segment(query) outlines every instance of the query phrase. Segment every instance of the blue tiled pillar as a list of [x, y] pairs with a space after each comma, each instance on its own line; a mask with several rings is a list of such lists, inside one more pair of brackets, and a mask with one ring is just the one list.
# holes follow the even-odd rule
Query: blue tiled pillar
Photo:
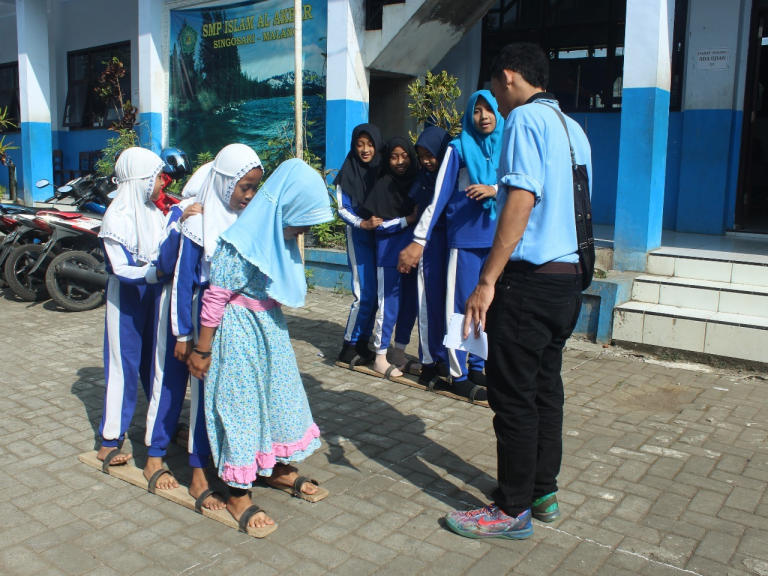
[[669, 118], [671, 45], [671, 36], [673, 28], [674, 0], [627, 0], [624, 67], [614, 247], [614, 266], [620, 270], [645, 271], [647, 253], [660, 246], [661, 240]]
[[35, 182], [44, 179], [53, 182], [51, 117], [50, 106], [50, 74], [48, 30], [47, 0], [21, 0], [16, 3], [17, 32], [19, 64], [22, 170], [23, 189], [19, 190], [19, 196], [25, 204], [32, 205], [34, 201], [41, 201], [52, 195], [52, 188], [40, 189], [35, 188]]
[[[369, 78], [363, 62], [359, 38], [365, 31], [356, 29], [355, 22], [364, 22], [364, 5], [362, 0], [328, 0], [328, 16], [329, 32], [327, 42], [328, 49], [327, 70], [326, 155], [326, 169], [339, 169], [349, 149], [352, 131], [355, 126], [368, 121], [369, 105]], [[333, 33], [329, 33], [332, 25]]]

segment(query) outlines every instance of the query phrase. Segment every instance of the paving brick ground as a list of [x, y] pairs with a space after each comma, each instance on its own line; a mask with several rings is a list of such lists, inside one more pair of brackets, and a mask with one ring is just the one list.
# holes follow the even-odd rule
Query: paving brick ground
[[[454, 536], [440, 521], [446, 510], [483, 504], [494, 484], [495, 452], [489, 410], [335, 368], [329, 360], [337, 350], [350, 297], [321, 291], [312, 292], [304, 309], [287, 311], [293, 342], [315, 417], [323, 432], [323, 448], [302, 467], [331, 491], [332, 496], [315, 506], [267, 488], [254, 488], [254, 499], [281, 524], [267, 540], [255, 540], [79, 463], [76, 454], [93, 449], [103, 396], [102, 360], [103, 310], [68, 315], [50, 303], [22, 304], [6, 290], [0, 299], [0, 574], [274, 575], [463, 574], [593, 575], [768, 575], [768, 383], [756, 375], [685, 370], [578, 344], [566, 352], [564, 371], [566, 386], [565, 450], [559, 494], [565, 518], [552, 525], [536, 523], [534, 536], [528, 541], [473, 541]], [[137, 462], [142, 464], [142, 402], [130, 433]], [[168, 464], [184, 480], [186, 456], [175, 446]]]

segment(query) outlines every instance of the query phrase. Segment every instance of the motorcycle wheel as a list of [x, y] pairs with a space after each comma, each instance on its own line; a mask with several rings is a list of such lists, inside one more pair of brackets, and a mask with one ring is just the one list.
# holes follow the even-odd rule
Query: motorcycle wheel
[[31, 302], [44, 300], [50, 297], [47, 290], [45, 280], [45, 267], [41, 266], [33, 275], [28, 275], [27, 270], [32, 267], [43, 250], [43, 246], [39, 244], [25, 244], [13, 250], [9, 255], [5, 265], [5, 280], [13, 292], [23, 300]]
[[75, 251], [61, 253], [50, 264], [46, 273], [46, 285], [51, 298], [60, 306], [68, 311], [86, 311], [96, 308], [104, 302], [104, 290], [100, 287], [77, 279], [58, 277], [57, 266], [64, 262], [72, 263], [85, 270], [93, 270], [101, 263], [87, 252]]

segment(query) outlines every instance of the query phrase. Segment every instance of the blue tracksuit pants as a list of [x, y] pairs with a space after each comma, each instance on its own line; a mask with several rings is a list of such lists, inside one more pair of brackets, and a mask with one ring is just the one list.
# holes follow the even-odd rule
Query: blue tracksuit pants
[[[145, 443], [148, 447], [148, 456], [161, 457], [165, 455], [167, 447], [177, 428], [190, 377], [186, 363], [177, 360], [174, 355], [177, 340], [171, 330], [171, 294], [173, 286], [169, 283], [163, 287], [159, 305], [159, 317], [157, 331], [157, 347], [153, 385], [147, 417]], [[190, 417], [189, 462], [192, 467], [206, 468], [210, 452], [205, 425], [203, 394], [203, 382], [192, 377], [192, 397]], [[198, 312], [194, 320], [198, 320], [201, 307], [200, 291], [198, 287], [193, 298], [193, 309]]]
[[445, 314], [447, 266], [448, 249], [447, 244], [447, 230], [443, 227], [436, 227], [433, 231], [418, 266], [419, 322], [420, 346], [422, 356], [421, 360], [423, 365], [431, 365], [437, 363], [448, 364], [447, 352], [443, 345], [443, 341], [446, 331], [446, 318]]
[[157, 316], [156, 312], [161, 288], [160, 284], [134, 285], [121, 282], [116, 276], [110, 276], [106, 292], [106, 312], [104, 346], [104, 362], [106, 387], [103, 414], [99, 429], [103, 446], [116, 447], [125, 436], [135, 411], [139, 379], [148, 398], [154, 375], [154, 356]]
[[378, 295], [377, 290], [376, 248], [375, 232], [347, 225], [347, 243], [348, 261], [352, 276], [352, 283], [351, 287], [354, 299], [352, 303], [344, 337], [345, 341], [354, 344], [360, 341], [368, 342], [371, 336], [376, 313]]
[[394, 332], [396, 345], [403, 349], [407, 346], [416, 320], [418, 309], [416, 277], [414, 274], [400, 274], [395, 266], [378, 267], [378, 312], [376, 316], [375, 333], [375, 345], [378, 352], [385, 352], [389, 346]]
[[[453, 313], [465, 314], [465, 303], [477, 285], [482, 268], [490, 252], [490, 248], [454, 248], [449, 251], [448, 264], [446, 306], [446, 317], [449, 321]], [[453, 381], [462, 381], [467, 378], [468, 370], [484, 371], [485, 361], [479, 357], [460, 350], [447, 349], [451, 373]]]

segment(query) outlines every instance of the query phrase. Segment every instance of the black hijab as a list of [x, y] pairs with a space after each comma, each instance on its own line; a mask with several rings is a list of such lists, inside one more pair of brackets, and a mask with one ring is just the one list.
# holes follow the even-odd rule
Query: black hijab
[[[414, 149], [409, 140], [401, 137], [394, 137], [388, 141], [382, 153], [383, 163], [380, 177], [375, 184], [363, 206], [374, 215], [385, 220], [408, 216], [413, 212], [415, 204], [409, 195], [417, 174], [417, 161]], [[393, 150], [398, 147], [402, 148], [408, 155], [411, 161], [409, 169], [402, 175], [398, 175], [390, 168], [389, 157]]]
[[[349, 151], [343, 164], [337, 176], [334, 181], [334, 185], [340, 185], [343, 191], [358, 205], [363, 205], [378, 177], [381, 163], [381, 151], [384, 144], [379, 130], [375, 125], [366, 123], [354, 127]], [[364, 163], [358, 156], [356, 150], [357, 141], [363, 133], [368, 134], [373, 141], [375, 153], [370, 163]]]

